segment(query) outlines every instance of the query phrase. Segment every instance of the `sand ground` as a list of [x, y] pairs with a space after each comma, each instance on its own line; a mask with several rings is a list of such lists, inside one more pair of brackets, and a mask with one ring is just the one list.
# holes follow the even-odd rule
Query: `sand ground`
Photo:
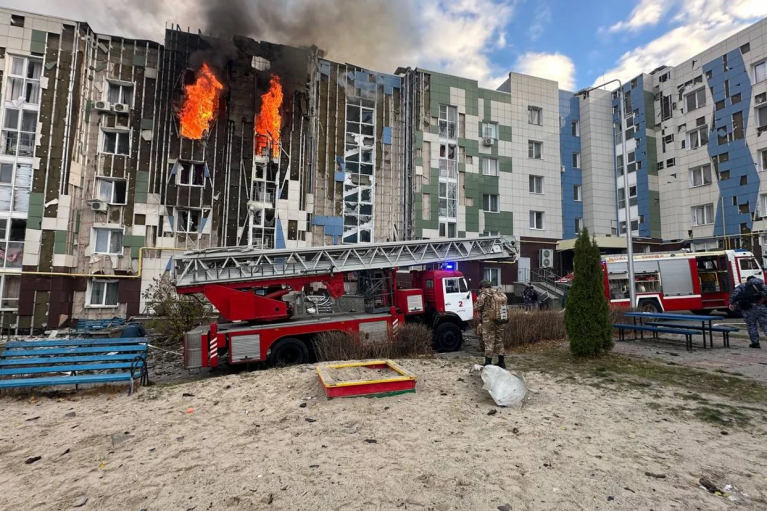
[[[0, 397], [0, 510], [64, 510], [82, 503], [81, 510], [205, 510], [209, 509], [342, 510], [493, 510], [508, 504], [513, 510], [672, 510], [767, 509], [767, 411], [757, 404], [744, 411], [752, 420], [746, 425], [723, 426], [699, 420], [690, 409], [683, 390], [665, 385], [638, 387], [591, 385], [588, 376], [574, 379], [535, 371], [523, 372], [531, 391], [522, 410], [496, 408], [482, 385], [479, 374], [468, 374], [474, 360], [464, 354], [447, 358], [400, 361], [401, 365], [418, 376], [417, 393], [383, 398], [326, 399], [312, 366], [238, 373], [140, 389], [135, 395], [84, 392], [47, 395], [7, 395]], [[699, 486], [699, 478], [707, 476], [726, 494], [716, 495]], [[723, 400], [700, 389], [699, 397], [713, 403]], [[37, 455], [42, 458], [29, 464], [24, 461]]]

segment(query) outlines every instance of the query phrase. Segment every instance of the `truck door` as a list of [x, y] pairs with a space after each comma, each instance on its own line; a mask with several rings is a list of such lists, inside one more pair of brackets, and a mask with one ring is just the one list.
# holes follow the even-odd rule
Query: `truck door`
[[443, 287], [445, 299], [445, 312], [452, 312], [459, 316], [464, 321], [471, 321], [473, 318], [473, 304], [471, 294], [468, 289], [467, 283], [463, 277], [451, 277], [443, 279]]
[[736, 257], [737, 269], [738, 273], [739, 283], [745, 283], [748, 277], [752, 276], [762, 279], [763, 275], [762, 271], [758, 264], [757, 260], [752, 256], [747, 256], [743, 257]]

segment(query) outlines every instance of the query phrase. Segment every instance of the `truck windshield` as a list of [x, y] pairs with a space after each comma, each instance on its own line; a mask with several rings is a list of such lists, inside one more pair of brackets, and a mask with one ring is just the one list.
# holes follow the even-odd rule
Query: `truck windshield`
[[460, 292], [459, 285], [459, 278], [451, 278], [449, 279], [445, 279], [445, 293], [456, 293]]
[[468, 292], [468, 287], [466, 282], [465, 279], [461, 278], [459, 283], [460, 287], [460, 292], [464, 293]]
[[740, 270], [760, 270], [756, 259], [752, 258], [743, 258], [739, 260]]

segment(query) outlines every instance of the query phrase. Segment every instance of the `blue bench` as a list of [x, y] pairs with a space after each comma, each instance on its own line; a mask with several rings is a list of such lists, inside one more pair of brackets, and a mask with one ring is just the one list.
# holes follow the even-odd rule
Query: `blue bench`
[[0, 389], [27, 387], [70, 385], [94, 384], [124, 382], [130, 382], [129, 396], [133, 391], [135, 379], [145, 386], [149, 383], [146, 361], [147, 351], [147, 340], [143, 338], [116, 338], [114, 339], [65, 339], [33, 341], [18, 341], [8, 342], [0, 355]]
[[618, 330], [619, 334], [619, 341], [625, 341], [625, 331], [629, 331], [640, 332], [641, 338], [644, 339], [643, 332], [650, 332], [653, 334], [653, 338], [658, 338], [658, 334], [661, 333], [681, 335], [685, 336], [687, 351], [692, 351], [692, 336], [702, 334], [702, 331], [693, 330], [688, 328], [672, 328], [647, 325], [625, 324], [614, 324], [614, 328]]
[[76, 332], [79, 334], [98, 334], [99, 332], [109, 328], [121, 326], [125, 325], [125, 319], [117, 317], [109, 319], [90, 320], [84, 319], [77, 319]]
[[[708, 331], [722, 333], [723, 335], [723, 343], [724, 347], [730, 347], [730, 333], [739, 332], [739, 328], [731, 326], [712, 326], [708, 327], [686, 324], [680, 324], [660, 322], [649, 322], [644, 324], [661, 327], [667, 327], [687, 329], [701, 331], [705, 330]], [[712, 348], [713, 346], [713, 339], [712, 341]]]

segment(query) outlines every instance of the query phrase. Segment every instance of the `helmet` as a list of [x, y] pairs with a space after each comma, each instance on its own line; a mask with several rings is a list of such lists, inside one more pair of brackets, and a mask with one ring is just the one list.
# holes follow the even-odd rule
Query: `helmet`
[[483, 288], [487, 288], [491, 287], [491, 283], [490, 282], [486, 280], [482, 280], [479, 284], [479, 288], [481, 289]]

